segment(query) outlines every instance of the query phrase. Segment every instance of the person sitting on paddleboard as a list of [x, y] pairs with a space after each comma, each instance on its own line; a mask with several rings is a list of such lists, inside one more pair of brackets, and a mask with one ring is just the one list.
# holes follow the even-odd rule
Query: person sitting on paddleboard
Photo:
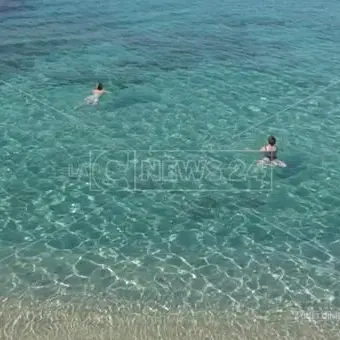
[[268, 165], [276, 166], [285, 168], [286, 166], [287, 168], [287, 164], [277, 158], [278, 148], [277, 150], [276, 143], [276, 138], [273, 136], [269, 136], [268, 139], [268, 144], [267, 144], [260, 149], [260, 151], [264, 154], [264, 158], [258, 161], [257, 160], [257, 164]]
[[260, 151], [261, 151], [264, 153], [264, 157], [269, 161], [271, 162], [277, 159], [277, 153], [278, 151], [276, 145], [276, 138], [273, 136], [269, 136], [268, 139], [268, 144], [262, 147]]

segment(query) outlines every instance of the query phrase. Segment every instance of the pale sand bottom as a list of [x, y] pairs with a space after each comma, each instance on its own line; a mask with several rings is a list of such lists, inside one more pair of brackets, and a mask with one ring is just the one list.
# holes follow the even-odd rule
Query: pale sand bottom
[[195, 340], [242, 339], [246, 340], [259, 339], [318, 339], [340, 339], [339, 318], [324, 320], [320, 317], [310, 321], [302, 313], [298, 314], [287, 311], [268, 315], [266, 316], [252, 313], [207, 311], [181, 312], [153, 311], [149, 309], [130, 305], [101, 306], [93, 304], [67, 303], [56, 302], [22, 301], [17, 299], [1, 298], [0, 303], [0, 339], [31, 340], [67, 340], [109, 339], [120, 340], [154, 340], [182, 339]]

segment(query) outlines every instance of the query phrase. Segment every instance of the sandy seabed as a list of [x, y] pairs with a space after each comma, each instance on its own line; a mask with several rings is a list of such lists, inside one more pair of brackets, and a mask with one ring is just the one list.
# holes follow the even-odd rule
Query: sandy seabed
[[189, 312], [157, 310], [133, 304], [122, 303], [110, 304], [63, 302], [56, 300], [51, 301], [23, 300], [16, 298], [0, 298], [0, 339], [27, 340], [97, 340], [101, 339], [128, 340], [173, 340], [177, 339], [200, 340], [215, 340], [233, 339], [238, 340], [267, 339], [318, 339], [340, 339], [340, 313], [335, 314], [329, 313], [319, 314], [311, 312], [307, 313], [295, 310], [266, 313], [261, 315], [252, 312], [204, 311], [193, 311]]

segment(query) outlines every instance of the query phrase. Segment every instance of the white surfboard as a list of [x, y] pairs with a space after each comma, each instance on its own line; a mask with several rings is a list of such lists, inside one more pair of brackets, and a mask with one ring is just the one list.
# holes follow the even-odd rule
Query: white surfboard
[[257, 164], [264, 166], [282, 167], [287, 167], [286, 163], [283, 162], [283, 161], [276, 159], [272, 161], [271, 162], [268, 158], [264, 158], [262, 159], [257, 161]]

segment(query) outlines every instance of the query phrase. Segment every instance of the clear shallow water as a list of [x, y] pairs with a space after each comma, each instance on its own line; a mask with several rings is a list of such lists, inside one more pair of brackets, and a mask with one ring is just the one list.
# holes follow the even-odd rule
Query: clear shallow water
[[[1, 1], [0, 49], [1, 57], [1, 174], [0, 295], [56, 296], [102, 296], [136, 301], [168, 308], [241, 307], [271, 309], [294, 303], [300, 306], [340, 307], [339, 193], [339, 103], [339, 4], [333, 0], [325, 3], [253, 1], [247, 3], [203, 2], [129, 2], [100, 5], [96, 2], [37, 2], [33, 5], [20, 1], [10, 7]], [[245, 148], [259, 149], [269, 134], [276, 134], [281, 149], [280, 158], [288, 163], [289, 169], [258, 169], [254, 164], [258, 156]], [[112, 93], [103, 98], [98, 107], [79, 107], [97, 80], [103, 82]], [[175, 178], [170, 169], [176, 164]]]

